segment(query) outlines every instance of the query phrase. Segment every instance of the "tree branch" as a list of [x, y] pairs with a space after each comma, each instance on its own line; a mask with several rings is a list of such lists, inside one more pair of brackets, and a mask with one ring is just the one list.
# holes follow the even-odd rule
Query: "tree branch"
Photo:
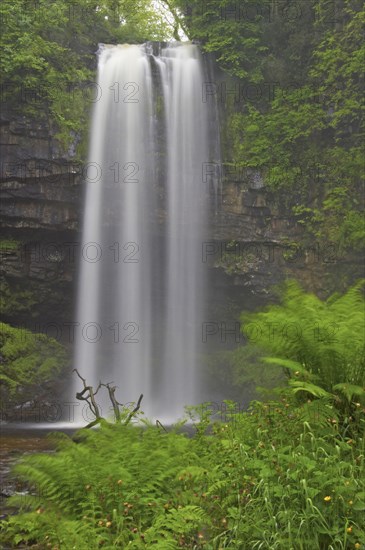
[[180, 17], [175, 9], [172, 5], [169, 0], [160, 0], [162, 4], [165, 4], [173, 17], [175, 21], [173, 36], [177, 41], [181, 41], [181, 39], [178, 33], [179, 27], [181, 28], [181, 29], [189, 39], [189, 34], [187, 28]]
[[[76, 368], [72, 370], [78, 375], [78, 376], [82, 381], [84, 385], [84, 388], [82, 392], [77, 392], [75, 397], [79, 400], [85, 400], [88, 404], [93, 414], [94, 414], [97, 420], [101, 418], [99, 407], [95, 400], [95, 396], [99, 390], [101, 386], [101, 381], [95, 391], [94, 391], [93, 387], [86, 384], [86, 380], [82, 377]], [[84, 395], [87, 391], [89, 392], [85, 398]]]
[[136, 407], [131, 412], [127, 418], [125, 425], [127, 425], [135, 414], [139, 409], [140, 408], [140, 404], [143, 398], [143, 394], [141, 394], [138, 400]]
[[161, 427], [166, 433], [167, 431], [165, 427], [164, 427], [162, 423], [158, 420], [156, 420], [156, 425], [157, 427]]
[[[106, 421], [101, 417], [99, 407], [95, 399], [95, 395], [97, 394], [101, 387], [107, 388], [110, 400], [112, 404], [116, 422], [121, 422], [122, 418], [121, 412], [119, 407], [123, 407], [123, 404], [118, 402], [115, 396], [115, 393], [117, 386], [112, 386], [112, 381], [106, 384], [99, 382], [98, 386], [95, 391], [91, 385], [87, 385], [85, 377], [84, 379], [75, 367], [73, 370], [82, 381], [84, 387], [81, 391], [76, 393], [76, 398], [87, 402], [91, 411], [92, 411], [96, 419], [84, 427], [88, 428]], [[140, 408], [140, 405], [143, 398], [143, 394], [141, 394], [134, 409], [130, 412], [123, 424], [127, 425]]]
[[101, 384], [108, 389], [109, 397], [112, 403], [113, 408], [116, 421], [116, 422], [120, 422], [121, 420], [121, 415], [120, 411], [119, 406], [124, 406], [116, 400], [115, 395], [116, 386], [112, 386], [110, 384], [112, 383], [106, 383], [108, 384]]

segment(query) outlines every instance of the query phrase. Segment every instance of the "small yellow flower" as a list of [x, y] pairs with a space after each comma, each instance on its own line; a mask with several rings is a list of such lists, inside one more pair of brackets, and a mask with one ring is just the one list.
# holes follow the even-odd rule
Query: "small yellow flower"
[[330, 502], [331, 500], [331, 496], [325, 496], [324, 499], [325, 502]]
[[117, 482], [118, 485], [121, 485], [123, 483], [121, 479], [120, 478]]
[[349, 535], [352, 531], [353, 529], [351, 526], [347, 528], [347, 533], [349, 533]]
[[99, 526], [103, 526], [104, 524], [104, 523], [101, 519], [98, 523]]
[[355, 543], [355, 545], [354, 545], [356, 549], [360, 549], [361, 548], [361, 544], [359, 543]]
[[111, 527], [112, 523], [111, 521], [107, 521], [106, 523], [106, 527], [108, 528]]
[[353, 501], [351, 500], [347, 503], [350, 505], [354, 504], [353, 503]]

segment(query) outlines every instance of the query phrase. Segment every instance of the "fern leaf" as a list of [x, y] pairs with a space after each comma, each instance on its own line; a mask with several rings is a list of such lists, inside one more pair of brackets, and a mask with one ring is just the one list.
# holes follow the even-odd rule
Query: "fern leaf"
[[336, 384], [332, 389], [337, 390], [344, 394], [346, 398], [347, 398], [349, 402], [352, 400], [353, 396], [357, 396], [360, 397], [365, 395], [365, 389], [360, 386], [352, 384], [346, 383], [339, 383], [341, 384]]
[[300, 391], [304, 391], [318, 398], [322, 397], [329, 398], [333, 396], [321, 387], [307, 382], [291, 380], [290, 379], [289, 384], [293, 387], [294, 394]]
[[265, 357], [263, 359], [265, 363], [276, 365], [283, 367], [290, 370], [290, 371], [297, 372], [308, 377], [312, 376], [311, 375], [310, 372], [305, 369], [302, 365], [302, 364], [296, 361], [288, 359], [272, 357]]

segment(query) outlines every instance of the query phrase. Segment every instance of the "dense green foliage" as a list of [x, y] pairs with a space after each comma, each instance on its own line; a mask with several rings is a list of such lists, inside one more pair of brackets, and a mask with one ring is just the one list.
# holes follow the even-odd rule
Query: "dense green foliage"
[[144, 548], [173, 549], [179, 548], [240, 549], [342, 550], [361, 547], [365, 539], [363, 516], [365, 508], [365, 442], [364, 315], [363, 280], [342, 296], [334, 295], [325, 302], [303, 292], [295, 282], [287, 283], [280, 305], [270, 305], [266, 311], [242, 315], [243, 329], [249, 341], [244, 355], [237, 351], [234, 357], [237, 380], [246, 383], [250, 376], [240, 360], [250, 360], [260, 349], [275, 356], [268, 359], [268, 368], [284, 367], [290, 385], [277, 390], [279, 397], [262, 403], [253, 401], [247, 411], [238, 411], [235, 402], [225, 402], [225, 419], [211, 420], [212, 403], [188, 408], [187, 413], [192, 424], [185, 434], [182, 422], [166, 431], [161, 424], [153, 426], [139, 414], [140, 425], [110, 424], [102, 419], [98, 430], [81, 430], [73, 440], [62, 433], [53, 436], [59, 448], [55, 454], [29, 456], [15, 466], [15, 474], [29, 486], [30, 494], [13, 496], [10, 503], [20, 507], [20, 513], [2, 522], [2, 535], [8, 543], [63, 550], [78, 548]]
[[2, 99], [22, 112], [47, 121], [55, 127], [59, 139], [65, 146], [85, 135], [85, 131], [95, 95], [95, 54], [99, 43], [135, 43], [166, 38], [170, 26], [154, 11], [150, 0], [125, 1], [109, 0], [98, 2], [91, 0], [74, 0], [70, 2], [63, 0], [4, 0], [0, 6], [0, 15], [3, 25], [0, 43], [2, 53], [0, 65], [2, 93]]
[[17, 285], [10, 289], [10, 285], [4, 279], [0, 279], [0, 307], [1, 313], [5, 316], [12, 313], [17, 312], [21, 314], [24, 312], [31, 315], [32, 310], [34, 306], [38, 301], [36, 292], [29, 289], [29, 285], [26, 289], [21, 288]]
[[25, 329], [14, 328], [4, 323], [0, 323], [0, 353], [1, 357], [0, 368], [1, 398], [3, 406], [13, 403], [24, 403], [33, 397], [32, 393], [34, 386], [39, 386], [53, 379], [66, 367], [68, 360], [65, 350], [57, 341], [42, 334], [35, 334]]
[[306, 293], [295, 281], [288, 281], [277, 289], [279, 303], [269, 305], [262, 311], [241, 313], [241, 328], [245, 342], [234, 349], [212, 353], [207, 362], [207, 371], [212, 379], [211, 388], [214, 392], [219, 387], [239, 401], [273, 396], [276, 388], [282, 388], [288, 384], [296, 394], [298, 404], [321, 395], [333, 403], [342, 420], [351, 429], [349, 418], [358, 408], [358, 403], [365, 405], [365, 322], [364, 281], [360, 280], [343, 295], [335, 294], [323, 302], [313, 294]]
[[[219, 64], [233, 77], [216, 86], [216, 96], [222, 107], [226, 121], [224, 163], [235, 164], [237, 173], [245, 174], [245, 170], [254, 170], [260, 173], [278, 203], [289, 207], [311, 236], [323, 242], [334, 242], [346, 248], [361, 248], [365, 235], [363, 212], [364, 190], [363, 141], [364, 137], [362, 92], [363, 86], [363, 62], [365, 54], [362, 32], [365, 14], [363, 3], [358, 0], [308, 0], [297, 2], [290, 0], [241, 0], [235, 3], [224, 0], [176, 0], [186, 15], [186, 24], [190, 37], [201, 40], [204, 51], [214, 52]], [[226, 93], [234, 88], [236, 93]]]
[[33, 486], [33, 495], [13, 497], [13, 502], [23, 507], [21, 513], [3, 524], [3, 538], [16, 544], [23, 541], [36, 547], [69, 550], [76, 548], [134, 548], [174, 549], [178, 548], [233, 549], [282, 549], [307, 550], [360, 548], [365, 536], [363, 521], [365, 502], [364, 439], [344, 437], [336, 424], [325, 420], [326, 415], [332, 417], [332, 407], [325, 403], [312, 410], [314, 415], [308, 422], [300, 409], [284, 398], [280, 401], [264, 404], [254, 403], [248, 413], [228, 414], [227, 423], [215, 423], [210, 434], [206, 430], [208, 421], [204, 413], [195, 425], [196, 433], [192, 438], [183, 434], [178, 428], [168, 433], [157, 427], [104, 425], [97, 431], [83, 431], [81, 442], [76, 443], [67, 437], [58, 435], [59, 451], [52, 455], [36, 455], [26, 458], [16, 468], [17, 474]]
[[284, 367], [288, 377], [290, 386], [306, 400], [308, 396], [332, 398], [334, 404], [347, 421], [356, 408], [359, 401], [365, 405], [365, 302], [363, 292], [365, 281], [361, 281], [351, 288], [342, 296], [335, 294], [323, 303], [315, 295], [305, 293], [294, 281], [286, 283], [281, 305], [269, 305], [266, 311], [250, 314], [243, 314], [241, 318], [243, 330], [250, 341], [270, 354], [266, 362]]

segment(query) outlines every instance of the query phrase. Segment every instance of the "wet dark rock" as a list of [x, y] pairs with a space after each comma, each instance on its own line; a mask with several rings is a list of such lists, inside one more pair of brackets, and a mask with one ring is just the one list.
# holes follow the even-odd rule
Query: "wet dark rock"
[[[82, 258], [80, 247], [83, 193], [82, 178], [82, 167], [74, 158], [78, 136], [74, 136], [75, 143], [63, 151], [55, 136], [55, 129], [45, 121], [19, 115], [5, 109], [0, 120], [0, 140], [2, 145], [1, 184], [0, 194], [3, 240], [0, 244], [0, 279], [5, 308], [2, 313], [5, 321], [15, 325], [23, 324], [34, 331], [50, 323], [55, 324], [62, 333], [61, 339], [70, 341], [67, 326], [74, 318], [77, 267]], [[210, 269], [214, 283], [230, 292], [238, 289], [237, 299], [243, 304], [256, 297], [258, 306], [263, 298], [272, 296], [272, 286], [289, 277], [294, 277], [321, 296], [327, 296], [335, 289], [340, 290], [362, 274], [362, 258], [344, 256], [328, 242], [328, 250], [316, 243], [305, 242], [302, 228], [298, 225], [290, 212], [271, 196], [259, 171], [249, 169], [238, 182], [235, 176], [225, 179], [219, 197], [208, 197], [212, 204], [211, 229], [202, 245], [211, 244], [214, 252], [207, 255], [206, 262]], [[156, 238], [161, 238], [166, 220], [164, 206], [166, 199], [163, 188], [159, 186], [157, 190], [159, 223], [156, 229]], [[233, 240], [242, 248], [236, 256], [224, 248]]]

